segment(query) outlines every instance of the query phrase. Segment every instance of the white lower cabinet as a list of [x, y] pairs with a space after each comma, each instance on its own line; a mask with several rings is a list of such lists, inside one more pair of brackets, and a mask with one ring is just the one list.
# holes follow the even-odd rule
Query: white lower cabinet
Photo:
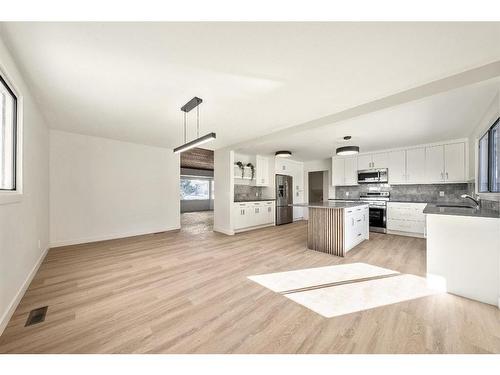
[[344, 240], [344, 244], [345, 252], [349, 251], [357, 245], [364, 240], [369, 238], [369, 208], [366, 204], [366, 206], [362, 206], [349, 208], [344, 209], [344, 219], [345, 227]]
[[274, 223], [275, 203], [274, 201], [256, 201], [252, 202], [235, 202], [233, 208], [233, 230], [242, 230], [250, 228]]
[[425, 236], [425, 215], [423, 211], [427, 203], [391, 202], [387, 202], [387, 230], [390, 232], [405, 232], [401, 234], [415, 235], [419, 237], [421, 236]]

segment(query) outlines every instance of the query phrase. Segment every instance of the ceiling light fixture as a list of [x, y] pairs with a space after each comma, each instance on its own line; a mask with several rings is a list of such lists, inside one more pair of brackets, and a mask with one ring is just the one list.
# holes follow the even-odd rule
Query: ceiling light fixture
[[[336, 155], [344, 156], [347, 155], [351, 155], [359, 153], [360, 148], [358, 147], [360, 146], [344, 146], [336, 149]], [[353, 137], [349, 136], [345, 136], [342, 138], [346, 141], [348, 141]]]
[[293, 156], [291, 155], [293, 154], [289, 151], [281, 150], [283, 151], [278, 151], [275, 153], [275, 157], [280, 157], [285, 158]]
[[345, 147], [340, 147], [336, 149], [336, 154], [342, 156], [347, 155], [351, 155], [359, 153], [359, 147], [357, 146], [343, 146]]
[[[186, 151], [202, 144], [216, 139], [216, 133], [212, 132], [205, 135], [201, 137], [199, 135], [199, 105], [203, 102], [202, 98], [194, 97], [184, 105], [180, 108], [184, 113], [184, 144], [174, 149], [174, 153], [180, 153]], [[197, 109], [197, 138], [187, 143], [186, 135], [187, 117], [187, 113], [195, 108]]]

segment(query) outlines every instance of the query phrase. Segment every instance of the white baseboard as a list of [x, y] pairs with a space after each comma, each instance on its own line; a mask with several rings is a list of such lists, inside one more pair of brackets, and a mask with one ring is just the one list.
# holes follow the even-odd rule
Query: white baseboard
[[214, 227], [213, 230], [215, 232], [217, 232], [228, 235], [234, 235], [235, 233], [234, 231], [229, 229], [217, 227]]
[[0, 319], [0, 335], [2, 334], [21, 300], [38, 270], [48, 252], [48, 248], [41, 253], [39, 258], [28, 275], [24, 282], [19, 289], [15, 297], [11, 302], [7, 310]]
[[66, 240], [52, 241], [50, 243], [50, 248], [51, 248], [81, 244], [110, 240], [149, 234], [171, 231], [179, 230], [181, 227], [170, 227], [166, 228], [158, 228], [144, 231], [136, 231], [117, 233], [111, 235], [107, 235]]

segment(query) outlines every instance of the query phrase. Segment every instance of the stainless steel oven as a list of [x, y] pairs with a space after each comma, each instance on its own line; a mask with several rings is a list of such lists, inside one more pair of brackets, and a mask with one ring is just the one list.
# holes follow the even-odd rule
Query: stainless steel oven
[[387, 167], [382, 169], [381, 169], [358, 170], [357, 174], [358, 178], [357, 177], [358, 183], [387, 183], [388, 181], [388, 171]]
[[387, 206], [386, 204], [389, 199], [389, 192], [382, 192], [379, 191], [375, 192], [368, 192], [360, 194], [360, 200], [365, 201], [369, 204], [369, 229], [373, 232], [377, 232], [386, 233], [387, 223]]

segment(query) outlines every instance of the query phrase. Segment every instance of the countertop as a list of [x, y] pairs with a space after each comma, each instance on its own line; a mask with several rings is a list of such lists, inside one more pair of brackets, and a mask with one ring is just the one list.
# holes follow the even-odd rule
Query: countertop
[[[439, 207], [435, 204], [427, 204], [423, 211], [424, 214], [450, 215], [455, 216], [469, 216], [473, 217], [494, 218], [500, 218], [500, 211], [484, 208], [477, 209], [468, 207], [464, 205], [461, 207]], [[442, 204], [448, 204], [446, 203], [439, 203]]]
[[[456, 204], [458, 205], [463, 204], [463, 201], [456, 202], [442, 201], [444, 202], [435, 201], [411, 199], [412, 200], [406, 199], [390, 199], [390, 200], [386, 202], [403, 203], [417, 203], [438, 204]], [[337, 198], [333, 199], [329, 199], [329, 200], [334, 201], [348, 201], [352, 202], [365, 201], [358, 198], [347, 199], [341, 198]]]
[[299, 207], [323, 208], [327, 209], [330, 208], [336, 208], [340, 209], [349, 208], [368, 205], [368, 204], [369, 203], [360, 201], [358, 202], [334, 202], [329, 201], [325, 202], [307, 203], [302, 203], [290, 204], [290, 206]]
[[270, 201], [274, 201], [277, 199], [273, 198], [258, 198], [254, 199], [236, 199], [235, 198], [234, 203], [242, 203], [253, 202]]

